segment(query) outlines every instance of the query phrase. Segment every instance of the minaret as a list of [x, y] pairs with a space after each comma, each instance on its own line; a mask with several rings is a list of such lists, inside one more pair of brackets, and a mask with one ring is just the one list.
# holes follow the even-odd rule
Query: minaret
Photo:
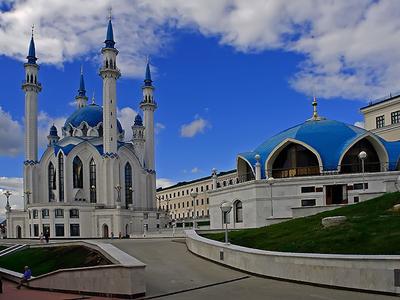
[[77, 107], [80, 108], [85, 107], [87, 104], [88, 97], [86, 95], [85, 85], [84, 81], [83, 70], [83, 66], [81, 66], [80, 80], [79, 91], [78, 89], [78, 94], [75, 98], [77, 103]]
[[145, 78], [143, 88], [142, 86], [143, 94], [143, 99], [139, 107], [143, 110], [145, 131], [145, 149], [144, 164], [146, 169], [154, 171], [155, 169], [155, 160], [154, 156], [155, 151], [154, 146], [154, 112], [157, 108], [157, 104], [154, 100], [153, 95], [154, 88], [152, 84], [151, 74], [150, 69], [149, 61], [147, 61]]
[[22, 85], [22, 88], [25, 93], [25, 161], [30, 164], [35, 164], [38, 159], [38, 131], [37, 116], [38, 98], [38, 94], [41, 90], [41, 85], [38, 80], [38, 73], [39, 67], [36, 62], [37, 60], [35, 53], [35, 47], [33, 33], [33, 26], [32, 29], [32, 34], [27, 59], [27, 63], [24, 64], [25, 72], [25, 80]]
[[144, 147], [145, 142], [144, 135], [145, 127], [143, 126], [143, 122], [141, 116], [137, 114], [134, 121], [134, 125], [132, 127], [133, 136], [132, 137], [132, 142], [134, 146], [135, 152], [136, 153], [138, 157], [140, 162], [143, 163]]
[[47, 137], [49, 142], [48, 145], [49, 147], [54, 145], [59, 141], [60, 137], [58, 135], [57, 129], [54, 124], [53, 124], [51, 128], [50, 129], [49, 135]]
[[116, 110], [117, 106], [116, 89], [116, 81], [121, 75], [119, 70], [116, 65], [116, 57], [119, 51], [114, 46], [115, 44], [113, 34], [112, 21], [111, 23], [111, 15], [108, 23], [107, 36], [106, 34], [105, 46], [101, 52], [103, 56], [103, 64], [100, 70], [100, 75], [103, 80], [103, 135], [104, 153], [114, 155], [117, 151], [117, 142], [118, 138], [117, 125], [117, 114]]

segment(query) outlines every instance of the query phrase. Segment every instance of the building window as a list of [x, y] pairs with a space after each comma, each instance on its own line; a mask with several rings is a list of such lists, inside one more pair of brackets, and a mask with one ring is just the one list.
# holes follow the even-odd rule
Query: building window
[[50, 237], [50, 224], [43, 224], [42, 227], [42, 233], [44, 234], [48, 233]]
[[358, 203], [359, 202], [359, 198], [360, 197], [356, 196], [354, 198], [354, 203]]
[[78, 224], [70, 224], [70, 234], [71, 238], [73, 236], [80, 236], [80, 225]]
[[301, 193], [311, 193], [315, 192], [315, 186], [308, 186], [304, 187], [301, 187]]
[[36, 209], [32, 211], [33, 217], [33, 219], [38, 219], [38, 209], [37, 211]]
[[42, 209], [42, 218], [44, 219], [48, 219], [49, 217], [49, 209]]
[[96, 164], [93, 158], [92, 158], [89, 165], [89, 174], [90, 192], [90, 202], [92, 203], [96, 203], [97, 201], [96, 194], [97, 196], [96, 189]]
[[392, 112], [391, 115], [391, 123], [394, 124], [400, 123], [400, 111], [394, 111], [396, 112]]
[[384, 115], [380, 115], [382, 116], [377, 116], [376, 119], [376, 128], [380, 128], [384, 127], [385, 120], [384, 119]]
[[59, 176], [59, 200], [60, 202], [64, 202], [64, 166], [63, 155], [60, 151], [58, 158]]
[[204, 205], [204, 199], [201, 199], [201, 205]]
[[38, 237], [39, 235], [39, 225], [37, 224], [33, 224], [33, 233], [35, 237]]
[[182, 202], [182, 208], [186, 207], [185, 206], [185, 202]]
[[64, 210], [62, 209], [55, 209], [55, 218], [63, 218], [64, 216]]
[[157, 213], [156, 215], [156, 219], [160, 219], [160, 213]]
[[315, 206], [316, 204], [316, 200], [314, 199], [304, 199], [302, 200], [301, 201], [301, 206]]
[[234, 205], [235, 218], [235, 222], [238, 223], [242, 223], [243, 221], [243, 211], [242, 202], [240, 201], [236, 201]]
[[73, 188], [83, 188], [83, 165], [81, 159], [77, 156], [76, 156], [73, 161]]
[[[363, 189], [363, 183], [356, 183], [353, 185], [353, 189], [355, 190], [359, 190]], [[367, 189], [368, 189], [368, 183], [364, 183], [364, 188]]]
[[148, 219], [148, 213], [144, 213], [144, 219]]
[[63, 237], [64, 235], [64, 224], [55, 224], [55, 236], [58, 237]]
[[206, 199], [206, 204], [209, 204], [209, 198]]
[[77, 209], [70, 209], [70, 218], [79, 218], [79, 210]]
[[56, 189], [56, 174], [54, 166], [52, 162], [50, 162], [48, 168], [48, 188], [49, 198], [49, 202], [51, 202], [55, 201], [55, 195], [53, 191], [54, 190]]
[[132, 179], [132, 168], [129, 162], [125, 164], [125, 197], [126, 207], [127, 209], [129, 204], [133, 204], [133, 198]]

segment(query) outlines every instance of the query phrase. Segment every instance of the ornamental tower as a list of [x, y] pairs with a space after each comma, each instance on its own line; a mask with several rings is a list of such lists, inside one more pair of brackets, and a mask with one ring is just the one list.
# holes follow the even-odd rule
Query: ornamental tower
[[117, 115], [116, 110], [117, 106], [116, 89], [116, 81], [121, 75], [116, 63], [116, 58], [118, 51], [114, 46], [115, 44], [113, 34], [112, 22], [110, 15], [105, 43], [105, 47], [101, 51], [103, 58], [103, 64], [100, 70], [100, 75], [103, 80], [103, 135], [104, 153], [111, 155], [116, 154], [117, 150], [117, 142], [118, 138], [117, 125]]
[[78, 94], [75, 98], [77, 103], [77, 107], [80, 108], [85, 107], [87, 104], [88, 97], [86, 95], [85, 85], [84, 80], [83, 71], [83, 67], [81, 66], [80, 80], [79, 91], [78, 89]]
[[132, 142], [134, 146], [135, 152], [136, 153], [138, 157], [140, 162], [143, 164], [144, 150], [144, 146], [145, 142], [144, 135], [145, 127], [143, 126], [143, 122], [141, 116], [137, 114], [134, 121], [134, 125], [132, 127], [133, 136], [132, 137]]
[[143, 99], [139, 106], [143, 110], [145, 131], [145, 135], [144, 164], [146, 169], [153, 171], [155, 170], [154, 145], [154, 112], [157, 108], [157, 104], [154, 100], [153, 95], [154, 88], [152, 84], [151, 74], [150, 69], [149, 61], [147, 61], [145, 78], [143, 88], [142, 86], [143, 94]]

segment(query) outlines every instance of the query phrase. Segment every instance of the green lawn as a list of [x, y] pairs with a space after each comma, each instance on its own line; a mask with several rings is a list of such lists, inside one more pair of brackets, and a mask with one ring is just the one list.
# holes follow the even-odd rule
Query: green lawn
[[23, 272], [24, 265], [28, 265], [31, 269], [34, 277], [36, 276], [60, 269], [68, 268], [92, 266], [110, 264], [110, 262], [102, 255], [88, 248], [81, 246], [62, 246], [58, 247], [31, 248], [25, 249], [0, 258], [0, 267], [19, 272]]
[[[400, 254], [400, 213], [391, 211], [392, 206], [400, 203], [400, 192], [386, 194], [380, 197], [367, 201], [311, 216], [292, 220], [266, 227], [229, 232], [230, 243], [238, 245], [266, 250], [289, 252], [324, 253], [357, 254], [387, 254], [391, 255]], [[345, 224], [335, 227], [323, 228], [320, 220], [326, 216], [346, 215], [348, 219]], [[217, 234], [208, 234], [202, 235], [208, 238], [223, 241], [224, 233]]]

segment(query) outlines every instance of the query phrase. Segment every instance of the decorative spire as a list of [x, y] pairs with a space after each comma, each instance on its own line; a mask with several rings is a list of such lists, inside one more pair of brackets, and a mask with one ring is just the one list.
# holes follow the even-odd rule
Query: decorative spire
[[28, 55], [27, 57], [29, 65], [30, 64], [36, 64], [36, 60], [37, 60], [35, 53], [34, 35], [34, 25], [32, 25], [32, 31], [30, 43]]
[[312, 104], [313, 108], [313, 117], [311, 117], [315, 120], [318, 120], [319, 119], [317, 109], [317, 105], [318, 105], [316, 97], [314, 95]]
[[113, 29], [111, 19], [111, 9], [110, 7], [109, 16], [109, 20], [108, 25], [106, 38], [105, 42], [106, 48], [114, 48], [115, 43], [113, 35]]
[[150, 66], [149, 57], [147, 57], [146, 70], [144, 84], [145, 82], [145, 86], [152, 86], [152, 82], [151, 75]]
[[84, 81], [83, 70], [83, 65], [81, 65], [80, 80], [80, 84], [78, 92], [78, 96], [85, 97], [86, 95], [85, 85]]
[[92, 99], [92, 103], [90, 104], [94, 105], [95, 103], [95, 91], [93, 91]]

